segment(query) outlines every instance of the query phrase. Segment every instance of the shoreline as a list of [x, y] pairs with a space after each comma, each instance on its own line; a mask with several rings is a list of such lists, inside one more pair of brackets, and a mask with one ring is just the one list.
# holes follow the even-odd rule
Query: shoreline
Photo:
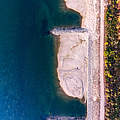
[[103, 120], [104, 116], [104, 111], [101, 110], [104, 109], [104, 89], [102, 90], [104, 86], [103, 71], [103, 65], [101, 66], [103, 63], [104, 59], [100, 58], [103, 54], [103, 50], [104, 44], [103, 46], [104, 39], [103, 30], [105, 29], [102, 29], [104, 26], [103, 22], [104, 18], [103, 12], [102, 14], [104, 7], [104, 0], [98, 1], [100, 0], [85, 0], [82, 4], [82, 0], [79, 1], [75, 0], [73, 3], [73, 0], [65, 0], [67, 8], [73, 9], [79, 13], [83, 16], [82, 23], [82, 28], [88, 30], [83, 32], [76, 29], [74, 30], [67, 28], [63, 30], [55, 28], [52, 32], [53, 34], [58, 35], [59, 35], [60, 39], [60, 48], [59, 46], [57, 57], [58, 61], [58, 65], [57, 69], [58, 77], [60, 81], [60, 85], [66, 94], [69, 96], [81, 99], [85, 96], [85, 103], [87, 100], [87, 120], [99, 120], [97, 119]]
[[[55, 46], [56, 52], [55, 50], [56, 55], [58, 55], [60, 46], [60, 36], [54, 35], [55, 41]], [[79, 99], [81, 103], [85, 105], [86, 107], [87, 103], [86, 105], [85, 100], [84, 95], [82, 99]], [[66, 94], [61, 86], [60, 85], [62, 92], [65, 94], [62, 96], [66, 95]], [[58, 61], [56, 64], [56, 68], [58, 68]], [[57, 79], [58, 77], [58, 71], [56, 71], [57, 73]], [[57, 58], [59, 57], [55, 56], [57, 57], [56, 60], [57, 62]], [[72, 96], [67, 95], [70, 97]], [[76, 99], [78, 99], [77, 97]], [[59, 81], [60, 83], [60, 80]], [[59, 84], [59, 83], [58, 82], [58, 84]]]
[[[56, 56], [55, 61], [57, 61], [55, 64], [56, 68], [58, 68], [58, 63], [57, 56], [59, 52], [60, 44], [60, 37], [58, 35], [54, 35], [55, 45], [55, 52]], [[63, 89], [60, 85], [60, 81], [58, 78], [58, 83], [54, 83], [56, 84], [58, 88], [57, 87], [58, 91], [58, 94], [62, 95], [63, 99], [65, 96], [65, 99], [73, 99], [74, 98], [68, 95], [67, 98], [66, 98], [66, 94]], [[85, 106], [87, 106], [87, 103], [85, 103], [85, 98], [84, 97], [81, 99], [80, 99], [76, 97], [75, 99], [79, 100], [81, 103], [82, 104]], [[58, 77], [58, 73], [56, 69], [55, 71], [54, 74], [55, 72], [57, 79]], [[85, 115], [86, 117], [87, 114], [87, 110]], [[59, 89], [59, 87], [60, 87], [60, 88]], [[70, 97], [71, 98], [69, 98], [69, 97]]]

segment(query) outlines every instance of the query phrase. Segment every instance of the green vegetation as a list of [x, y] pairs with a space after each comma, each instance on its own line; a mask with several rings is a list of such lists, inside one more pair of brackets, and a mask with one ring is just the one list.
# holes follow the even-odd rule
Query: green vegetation
[[105, 77], [105, 100], [106, 98], [105, 107], [105, 119], [108, 120], [120, 120], [120, 41], [119, 37], [120, 25], [119, 21], [118, 0], [109, 0], [109, 3], [106, 9], [105, 18], [105, 48], [104, 53], [105, 65], [105, 69], [104, 73]]

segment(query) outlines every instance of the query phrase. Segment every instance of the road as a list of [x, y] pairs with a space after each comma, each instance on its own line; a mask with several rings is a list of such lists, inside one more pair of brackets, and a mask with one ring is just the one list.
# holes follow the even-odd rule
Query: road
[[105, 117], [105, 110], [104, 106], [105, 102], [104, 87], [104, 0], [101, 0], [100, 3], [100, 19], [101, 17], [100, 26], [100, 97], [101, 95], [100, 104], [100, 120], [104, 120], [105, 119], [104, 115]]

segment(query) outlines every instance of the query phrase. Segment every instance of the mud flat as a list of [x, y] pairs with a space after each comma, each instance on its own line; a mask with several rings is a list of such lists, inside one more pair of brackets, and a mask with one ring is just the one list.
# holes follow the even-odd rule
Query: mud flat
[[[104, 120], [104, 92], [103, 71], [103, 58], [101, 59], [99, 58], [103, 56], [103, 51], [104, 29], [103, 30], [104, 23], [104, 1], [102, 0], [65, 0], [66, 4], [67, 7], [76, 11], [80, 13], [83, 18], [82, 21], [82, 28], [77, 28], [73, 29], [65, 28], [64, 29], [56, 28], [52, 30], [52, 34], [59, 35], [60, 39], [60, 46], [59, 48], [57, 57], [58, 61], [58, 66], [57, 70], [58, 74], [58, 77], [60, 81], [60, 84], [66, 94], [70, 96], [79, 98], [80, 99], [85, 98], [85, 103], [87, 100], [87, 120], [100, 120], [98, 119]], [[100, 29], [101, 25], [103, 27]]]

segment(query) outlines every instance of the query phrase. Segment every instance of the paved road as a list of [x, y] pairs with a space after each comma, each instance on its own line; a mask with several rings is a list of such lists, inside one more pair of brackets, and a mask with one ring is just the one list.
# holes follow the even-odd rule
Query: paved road
[[100, 5], [100, 10], [101, 8], [100, 13], [100, 19], [101, 17], [100, 26], [100, 97], [101, 95], [100, 104], [100, 120], [104, 120], [105, 119], [104, 114], [105, 116], [104, 111], [105, 111], [104, 106], [105, 101], [104, 90], [104, 0], [99, 1], [101, 2]]

